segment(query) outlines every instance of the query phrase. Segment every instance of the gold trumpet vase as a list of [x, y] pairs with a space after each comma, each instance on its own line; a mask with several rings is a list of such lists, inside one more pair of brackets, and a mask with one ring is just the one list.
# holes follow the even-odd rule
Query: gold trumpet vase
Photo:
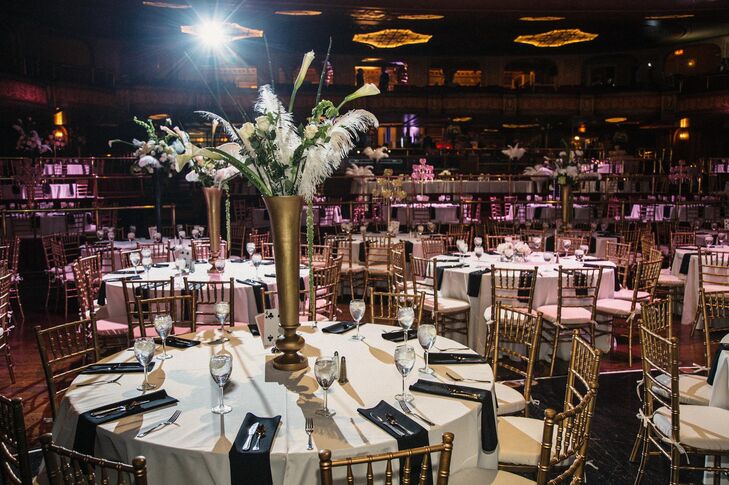
[[219, 187], [203, 187], [203, 192], [207, 208], [208, 227], [210, 242], [210, 254], [208, 261], [211, 266], [207, 273], [217, 273], [218, 271], [215, 267], [216, 260], [220, 257], [220, 214], [222, 191]]
[[275, 196], [263, 198], [269, 215], [274, 248], [277, 287], [280, 322], [284, 336], [277, 341], [276, 346], [282, 353], [274, 359], [273, 364], [275, 368], [287, 371], [297, 371], [308, 367], [307, 359], [297, 352], [303, 348], [305, 342], [302, 336], [298, 334], [300, 296], [299, 281], [301, 214], [304, 200], [299, 196]]
[[562, 184], [561, 187], [561, 195], [562, 217], [562, 221], [564, 225], [571, 223], [572, 217], [573, 202], [572, 195], [572, 186], [568, 184]]

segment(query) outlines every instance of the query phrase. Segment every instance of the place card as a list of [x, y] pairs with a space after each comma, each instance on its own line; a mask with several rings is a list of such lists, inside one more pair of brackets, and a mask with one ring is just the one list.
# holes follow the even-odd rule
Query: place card
[[261, 334], [264, 348], [268, 348], [273, 347], [281, 331], [279, 310], [278, 308], [266, 309], [264, 315], [263, 328]]

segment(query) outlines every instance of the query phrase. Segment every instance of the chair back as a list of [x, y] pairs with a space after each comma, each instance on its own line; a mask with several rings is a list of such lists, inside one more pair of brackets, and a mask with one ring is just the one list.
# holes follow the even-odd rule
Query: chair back
[[[193, 260], [209, 260], [211, 256], [211, 248], [210, 241], [206, 239], [194, 240], [191, 241], [192, 255]], [[219, 243], [219, 251], [218, 258], [227, 259], [227, 243], [225, 240], [221, 239]]]
[[424, 298], [423, 293], [414, 293], [410, 294], [403, 292], [376, 292], [373, 287], [370, 291], [370, 302], [369, 306], [370, 314], [370, 321], [374, 323], [390, 325], [398, 325], [398, 312], [401, 307], [409, 307], [413, 308], [415, 317], [412, 328], [417, 328], [421, 323]]
[[512, 242], [515, 243], [522, 240], [520, 235], [511, 235], [501, 234], [499, 235], [488, 235], [484, 237], [484, 245], [485, 249], [491, 251], [495, 251], [499, 245], [505, 243], [507, 240], [507, 238], [511, 238]]
[[55, 420], [60, 399], [76, 376], [89, 366], [97, 361], [99, 357], [95, 322], [91, 318], [71, 322], [44, 329], [39, 326], [34, 326], [37, 344], [48, 390], [52, 414]]
[[[546, 248], [546, 242], [547, 236], [546, 231], [542, 230], [534, 229], [522, 229], [521, 233], [521, 237], [523, 241], [528, 243], [536, 251], [543, 252]], [[539, 238], [539, 243], [537, 246], [534, 242], [534, 238]]]
[[241, 223], [233, 223], [230, 225], [231, 233], [230, 256], [245, 257], [245, 242], [246, 226]]
[[147, 470], [145, 457], [139, 455], [133, 459], [131, 465], [83, 454], [57, 445], [53, 441], [52, 433], [42, 435], [40, 439], [47, 477], [49, 485], [86, 485], [98, 483], [109, 485], [113, 482], [117, 485], [147, 485]]
[[[319, 452], [321, 485], [333, 485], [333, 468], [346, 467], [346, 485], [354, 485], [354, 466], [366, 464], [366, 484], [383, 483], [387, 485], [393, 485], [393, 460], [400, 460], [401, 466], [400, 471], [401, 483], [405, 484], [410, 483], [413, 472], [413, 462], [420, 457], [421, 463], [419, 473], [418, 485], [426, 485], [428, 475], [432, 474], [430, 454], [440, 453], [437, 476], [434, 485], [447, 485], [450, 473], [450, 464], [454, 438], [453, 433], [444, 433], [440, 444], [372, 455], [344, 458], [332, 461], [332, 451], [325, 449]], [[373, 463], [386, 462], [384, 472], [374, 472]]]
[[247, 243], [251, 243], [255, 244], [255, 252], [262, 252], [264, 243], [270, 243], [270, 233], [266, 232], [267, 233], [252, 233], [248, 235]]
[[641, 306], [641, 325], [652, 332], [665, 337], [672, 337], [672, 298], [670, 295], [665, 299], [643, 303]]
[[29, 446], [27, 440], [22, 398], [17, 397], [11, 399], [0, 394], [0, 464], [3, 483], [7, 485], [30, 485], [34, 482], [29, 457]]
[[438, 305], [439, 277], [438, 279], [437, 259], [428, 259], [412, 256], [410, 269], [412, 281], [412, 291], [415, 293], [424, 292], [433, 297], [433, 311], [437, 312]]
[[[713, 291], [709, 292], [704, 289], [700, 289], [700, 304], [705, 328], [709, 329], [705, 338], [707, 350], [710, 345], [710, 340], [709, 333], [726, 331], [729, 327], [725, 322], [729, 317], [729, 288], [725, 291]], [[707, 355], [708, 364], [710, 364], [711, 356]]]
[[698, 248], [699, 290], [704, 288], [710, 291], [729, 291], [729, 252]]
[[633, 307], [637, 301], [652, 301], [661, 271], [662, 259], [650, 261], [640, 261], [637, 265], [633, 282]]
[[102, 279], [101, 268], [101, 256], [97, 254], [91, 256], [81, 257], [72, 264], [72, 268], [78, 293], [79, 314], [81, 318], [89, 318], [94, 310], [94, 301], [97, 297]]
[[589, 267], [573, 269], [566, 269], [559, 265], [558, 288], [557, 321], [561, 321], [562, 312], [567, 308], [573, 308], [575, 307], [588, 309], [591, 313], [591, 320], [595, 320], [596, 303], [602, 277], [603, 267]]
[[235, 314], [235, 286], [233, 276], [229, 280], [211, 281], [190, 281], [188, 277], [184, 277], [184, 289], [182, 294], [194, 294], [195, 300], [195, 318], [196, 325], [217, 323], [215, 308], [215, 304], [219, 302], [227, 302], [229, 305], [229, 314], [228, 319], [229, 325], [234, 326], [236, 321]]
[[408, 285], [406, 271], [406, 258], [404, 250], [394, 249], [390, 253], [391, 265], [391, 279], [392, 291], [397, 292], [407, 292]]
[[392, 245], [391, 236], [369, 236], [364, 238], [365, 250], [365, 263], [368, 268], [372, 266], [380, 266], [385, 265], [389, 270], [390, 266], [390, 250]]
[[167, 280], [136, 280], [122, 279], [122, 284], [128, 327], [128, 337], [130, 341], [134, 339], [134, 328], [139, 326], [141, 331], [140, 322], [138, 318], [139, 312], [137, 301], [138, 298], [145, 299], [162, 297], [174, 293], [174, 277]]
[[427, 259], [445, 254], [446, 251], [445, 240], [441, 238], [421, 238], [422, 253], [424, 258]]
[[335, 257], [342, 257], [342, 265], [350, 270], [353, 264], [357, 264], [358, 256], [354, 256], [352, 252], [353, 241], [350, 233], [344, 237], [338, 236], [333, 240], [331, 240], [334, 249]]
[[[567, 255], [573, 255], [576, 249], [579, 249], [581, 246], [586, 244], [586, 240], [584, 236], [580, 235], [563, 233], [556, 236], [555, 244], [554, 249], [557, 252], [563, 253]], [[565, 247], [565, 243], [567, 243], [569, 247]]]
[[688, 231], [680, 232], [676, 232], [671, 232], [671, 237], [670, 241], [671, 245], [671, 253], [675, 252], [675, 248], [676, 249], [683, 246], [696, 246], [696, 233], [693, 231]]
[[309, 306], [310, 313], [309, 317], [314, 320], [317, 314], [323, 315], [330, 320], [336, 319], [338, 287], [342, 263], [342, 257], [338, 257], [331, 259], [327, 265], [313, 268], [313, 280], [309, 283], [314, 285], [315, 293], [315, 301], [311, 302], [309, 298], [310, 294], [308, 291], [306, 299]]
[[[151, 258], [154, 263], [161, 263], [173, 261], [173, 254], [167, 243], [161, 242], [157, 242], [155, 243], [140, 243], [138, 246], [138, 250], [141, 254], [142, 249], [149, 249], [151, 252]], [[193, 243], [193, 258], [197, 259], [194, 252], [194, 240]], [[199, 258], [203, 260], [208, 258]]]
[[167, 296], [152, 298], [143, 298], [137, 297], [136, 301], [137, 315], [137, 319], [139, 323], [142, 337], [157, 335], [154, 326], [154, 319], [156, 315], [168, 314], [172, 318], [173, 324], [173, 328], [170, 334], [175, 336], [177, 328], [183, 328], [183, 333], [196, 332], [196, 304], [195, 293], [188, 294]]
[[471, 242], [470, 231], [457, 231], [451, 232], [449, 231], [446, 235], [445, 239], [446, 247], [446, 251], [459, 251], [457, 245], [457, 241], [462, 240], [466, 242], [470, 248]]
[[629, 275], [631, 262], [631, 243], [620, 243], [612, 241], [607, 241], [605, 244], [605, 258], [616, 265], [616, 272], [617, 270], [619, 280], [622, 286], [627, 286], [627, 280]]
[[[326, 265], [330, 263], [331, 253], [331, 246], [324, 244], [326, 245], [312, 245], [312, 263], [316, 266]], [[309, 264], [308, 245], [306, 244], [300, 244], [300, 260], [302, 264]]]
[[528, 269], [500, 268], [492, 264], [490, 273], [491, 279], [491, 295], [492, 309], [496, 303], [501, 303], [503, 307], [526, 309], [526, 311], [531, 311], [533, 307], [533, 296], [538, 274], [538, 268]]

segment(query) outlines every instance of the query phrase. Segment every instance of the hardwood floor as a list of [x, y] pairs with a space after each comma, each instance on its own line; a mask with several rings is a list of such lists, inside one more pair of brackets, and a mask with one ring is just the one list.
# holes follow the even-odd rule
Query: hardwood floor
[[[36, 278], [26, 278], [23, 282], [22, 295], [26, 318], [25, 323], [17, 325], [10, 338], [17, 380], [16, 384], [10, 384], [6, 368], [0, 364], [0, 394], [23, 397], [29, 440], [35, 447], [40, 434], [51, 431], [50, 410], [48, 396], [33, 329], [35, 325], [48, 326], [65, 322], [61, 311], [56, 313], [51, 302], [51, 308], [44, 308], [45, 294], [44, 280]], [[630, 483], [634, 478], [636, 467], [628, 463], [628, 455], [639, 423], [635, 417], [639, 405], [635, 390], [635, 381], [640, 378], [639, 372], [602, 375], [591, 444], [590, 460], [598, 468], [588, 467], [587, 472], [589, 478], [607, 483]], [[675, 323], [674, 333], [681, 339], [681, 365], [704, 364], [704, 351], [702, 337], [698, 334], [691, 338], [689, 327]], [[556, 377], [552, 379], [542, 379], [534, 389], [534, 397], [541, 401], [540, 408], [561, 406], [561, 394], [564, 390], [564, 378]], [[626, 344], [620, 343], [609, 353], [603, 356], [601, 372], [627, 371]], [[666, 483], [664, 471], [668, 469], [668, 463], [661, 458], [654, 458], [644, 484]], [[638, 370], [640, 366], [639, 358], [634, 358], [633, 370]], [[348, 308], [341, 304], [342, 315], [348, 315]], [[531, 416], [538, 416], [540, 411], [535, 411]], [[636, 357], [640, 350], [636, 347], [635, 351]]]

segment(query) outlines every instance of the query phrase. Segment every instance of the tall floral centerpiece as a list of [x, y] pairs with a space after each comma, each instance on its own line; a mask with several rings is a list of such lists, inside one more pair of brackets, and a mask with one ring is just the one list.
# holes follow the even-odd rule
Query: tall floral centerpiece
[[342, 160], [354, 146], [357, 134], [379, 125], [375, 116], [365, 110], [357, 109], [343, 113], [339, 112], [345, 104], [360, 97], [379, 94], [377, 87], [372, 84], [364, 85], [337, 105], [328, 100], [319, 100], [319, 95], [308, 119], [299, 125], [294, 124], [292, 112], [296, 95], [314, 58], [314, 52], [305, 55], [286, 110], [270, 85], [261, 86], [254, 109], [259, 116], [237, 128], [220, 116], [209, 112], [197, 112], [206, 118], [218, 122], [232, 142], [237, 145], [236, 150], [217, 148], [204, 148], [202, 154], [211, 160], [224, 162], [236, 169], [261, 192], [269, 214], [273, 239], [280, 314], [283, 337], [276, 343], [281, 354], [274, 359], [274, 366], [281, 370], [296, 371], [307, 367], [307, 360], [297, 352], [304, 346], [304, 340], [297, 332], [299, 317], [300, 220], [304, 199], [310, 204], [307, 213], [307, 234], [313, 237], [313, 217], [310, 207], [318, 186], [338, 168]]
[[[173, 177], [176, 157], [185, 151], [181, 142], [174, 133], [170, 132], [171, 121], [168, 117], [162, 126], [159, 134], [151, 119], [146, 121], [134, 117], [134, 122], [145, 129], [147, 133], [147, 141], [141, 141], [135, 138], [131, 142], [115, 139], [108, 142], [110, 147], [116, 144], [123, 144], [134, 148], [135, 161], [131, 168], [132, 173], [139, 174], [147, 172], [152, 175], [154, 187], [155, 211], [155, 222], [159, 231], [162, 225], [161, 218], [162, 198], [161, 177], [165, 174], [169, 177]], [[168, 131], [161, 130], [164, 126]]]

